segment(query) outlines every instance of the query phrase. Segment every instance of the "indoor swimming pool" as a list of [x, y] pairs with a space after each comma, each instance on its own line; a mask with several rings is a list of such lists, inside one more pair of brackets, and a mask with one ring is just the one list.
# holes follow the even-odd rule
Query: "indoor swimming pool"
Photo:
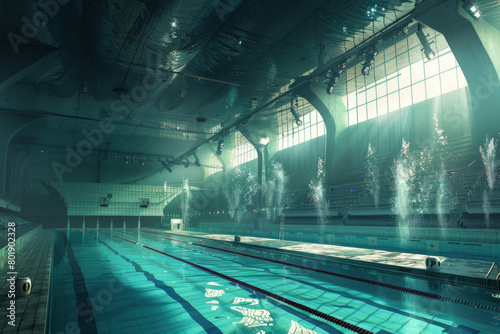
[[290, 253], [232, 243], [213, 241], [152, 231], [113, 229], [72, 229], [55, 231], [50, 306], [49, 333], [257, 333], [452, 333], [495, 333], [500, 331], [500, 292], [472, 286], [463, 286], [454, 283], [393, 274], [369, 268], [319, 260]]

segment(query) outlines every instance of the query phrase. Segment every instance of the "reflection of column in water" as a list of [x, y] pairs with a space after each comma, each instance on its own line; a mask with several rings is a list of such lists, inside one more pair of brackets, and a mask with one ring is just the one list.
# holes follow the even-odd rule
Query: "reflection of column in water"
[[111, 233], [113, 233], [113, 223], [112, 216], [110, 220], [110, 225]]

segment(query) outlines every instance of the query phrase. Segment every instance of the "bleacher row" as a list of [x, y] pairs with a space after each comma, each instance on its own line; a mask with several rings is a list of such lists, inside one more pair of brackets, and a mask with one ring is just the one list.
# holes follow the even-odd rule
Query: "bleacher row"
[[[362, 160], [348, 162], [335, 171], [336, 175], [335, 184], [326, 190], [326, 199], [328, 206], [327, 222], [333, 224], [380, 225], [395, 226], [394, 214], [392, 210], [394, 194], [394, 180], [391, 169], [397, 156], [387, 154], [377, 156], [377, 163], [380, 177], [379, 184], [380, 190], [378, 198], [379, 204], [375, 209], [374, 199], [366, 182], [366, 161]], [[449, 208], [447, 219], [449, 227], [476, 227], [481, 228], [485, 226], [485, 218], [483, 212], [483, 192], [487, 191], [491, 209], [489, 227], [500, 227], [500, 181], [497, 182], [497, 187], [490, 191], [487, 185], [484, 165], [478, 153], [472, 146], [470, 138], [462, 138], [448, 143], [446, 150], [445, 166], [448, 177], [446, 181], [453, 197], [453, 207]], [[316, 210], [309, 189], [300, 189], [292, 192], [289, 207], [285, 212], [288, 221], [292, 222], [305, 217], [317, 217]], [[426, 227], [439, 226], [435, 206], [429, 205], [426, 212], [422, 212], [418, 218], [419, 226]], [[434, 174], [420, 173], [420, 180], [427, 178], [436, 182]], [[411, 151], [411, 156], [415, 157], [419, 155], [420, 151]]]

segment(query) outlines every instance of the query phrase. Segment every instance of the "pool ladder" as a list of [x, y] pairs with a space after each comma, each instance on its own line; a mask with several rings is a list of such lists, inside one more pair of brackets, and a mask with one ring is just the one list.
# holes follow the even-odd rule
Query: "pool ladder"
[[495, 266], [496, 265], [499, 269], [499, 274], [497, 275], [495, 280], [498, 281], [500, 280], [500, 265], [498, 263], [494, 262], [493, 263], [485, 278], [486, 279], [488, 279], [489, 276], [493, 270]]

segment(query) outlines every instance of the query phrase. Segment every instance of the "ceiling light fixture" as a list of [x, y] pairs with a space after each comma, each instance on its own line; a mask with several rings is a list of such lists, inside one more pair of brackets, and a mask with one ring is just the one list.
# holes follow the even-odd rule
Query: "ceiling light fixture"
[[295, 122], [297, 126], [301, 126], [303, 122], [302, 121], [300, 118], [300, 114], [296, 112], [295, 107], [296, 105], [298, 108], [298, 99], [292, 95], [291, 108], [290, 110], [294, 118]]
[[470, 2], [471, 1], [464, 1], [464, 5], [461, 7], [475, 20], [476, 20], [480, 18], [482, 13], [483, 12], [479, 11], [478, 7]]
[[221, 154], [222, 156], [222, 151], [224, 143], [224, 139], [220, 139], [218, 142], [216, 153], [216, 154], [220, 156]]

